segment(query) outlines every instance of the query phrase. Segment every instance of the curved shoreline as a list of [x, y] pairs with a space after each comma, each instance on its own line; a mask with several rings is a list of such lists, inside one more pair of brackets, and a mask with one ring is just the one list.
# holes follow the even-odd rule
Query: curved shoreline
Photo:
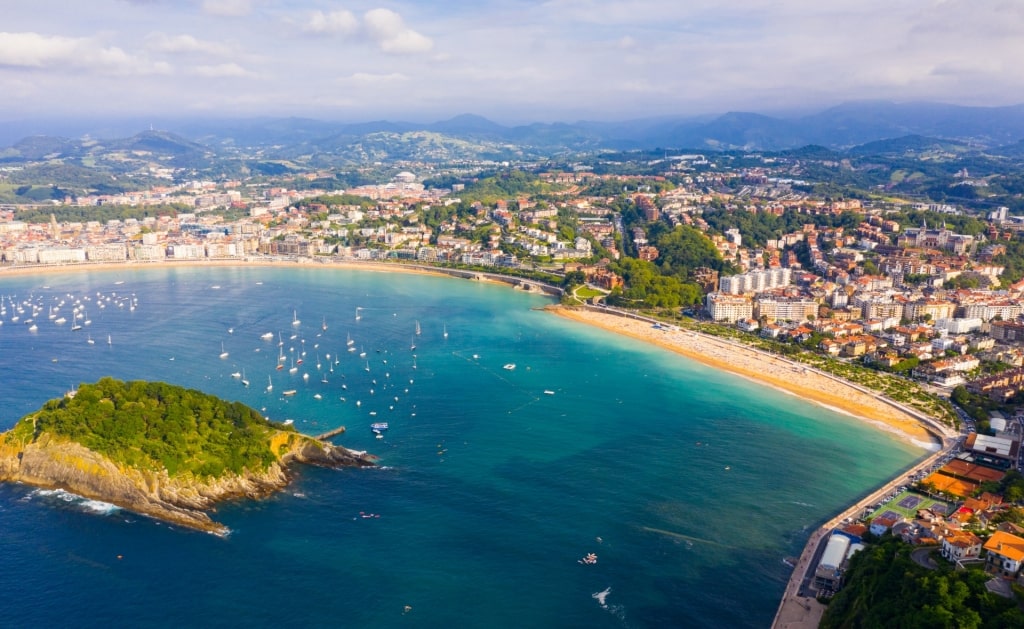
[[847, 414], [922, 448], [931, 449], [941, 445], [951, 434], [947, 429], [910, 410], [854, 384], [798, 363], [752, 348], [700, 333], [653, 328], [649, 322], [611, 313], [558, 307], [549, 309], [559, 316], [653, 344], [701, 363], [789, 393], [827, 408]]

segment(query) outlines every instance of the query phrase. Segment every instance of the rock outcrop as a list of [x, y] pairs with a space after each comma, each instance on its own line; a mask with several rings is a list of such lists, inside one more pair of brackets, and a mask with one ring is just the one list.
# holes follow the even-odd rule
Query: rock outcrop
[[212, 520], [206, 512], [218, 502], [233, 498], [257, 498], [264, 497], [286, 486], [290, 480], [289, 467], [293, 462], [327, 467], [370, 466], [375, 464], [375, 457], [289, 431], [278, 431], [271, 437], [271, 447], [278, 459], [262, 471], [223, 474], [215, 478], [198, 478], [189, 474], [172, 476], [165, 470], [138, 469], [120, 464], [71, 440], [44, 432], [22, 443], [9, 434], [0, 435], [0, 481], [14, 481], [45, 488], [61, 489], [92, 499], [104, 501], [132, 511], [182, 526], [222, 535], [228, 532], [225, 526]]

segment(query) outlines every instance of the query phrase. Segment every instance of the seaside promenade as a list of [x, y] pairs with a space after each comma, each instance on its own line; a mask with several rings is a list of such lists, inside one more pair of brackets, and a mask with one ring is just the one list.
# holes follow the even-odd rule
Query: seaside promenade
[[827, 541], [833, 530], [847, 518], [857, 519], [867, 508], [872, 507], [897, 488], [907, 483], [906, 478], [933, 465], [958, 443], [956, 439], [945, 439], [942, 448], [899, 475], [818, 527], [811, 535], [795, 565], [772, 624], [772, 629], [812, 629], [817, 628], [827, 607], [808, 594], [807, 587], [813, 580], [818, 561], [823, 550], [822, 544]]

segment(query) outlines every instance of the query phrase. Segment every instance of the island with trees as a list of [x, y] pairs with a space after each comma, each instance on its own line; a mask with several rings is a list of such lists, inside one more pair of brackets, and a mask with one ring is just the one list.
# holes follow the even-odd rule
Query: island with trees
[[289, 469], [293, 462], [329, 467], [373, 466], [376, 458], [363, 452], [354, 451], [296, 432], [292, 427], [268, 421], [255, 410], [238, 402], [227, 402], [209, 394], [160, 382], [130, 381], [103, 378], [93, 384], [83, 384], [72, 394], [46, 402], [40, 409], [23, 417], [12, 429], [0, 435], [0, 481], [19, 482], [39, 487], [63, 489], [91, 499], [100, 500], [161, 520], [220, 535], [227, 534], [227, 527], [212, 520], [206, 512], [218, 502], [237, 497], [260, 498], [286, 486], [290, 479]]

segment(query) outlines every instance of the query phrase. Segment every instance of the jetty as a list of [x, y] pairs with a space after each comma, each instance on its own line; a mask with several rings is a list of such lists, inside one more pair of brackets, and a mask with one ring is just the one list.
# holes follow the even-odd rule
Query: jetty
[[342, 426], [337, 428], [330, 430], [315, 437], [316, 440], [323, 441], [330, 439], [343, 433], [346, 431], [346, 427]]

